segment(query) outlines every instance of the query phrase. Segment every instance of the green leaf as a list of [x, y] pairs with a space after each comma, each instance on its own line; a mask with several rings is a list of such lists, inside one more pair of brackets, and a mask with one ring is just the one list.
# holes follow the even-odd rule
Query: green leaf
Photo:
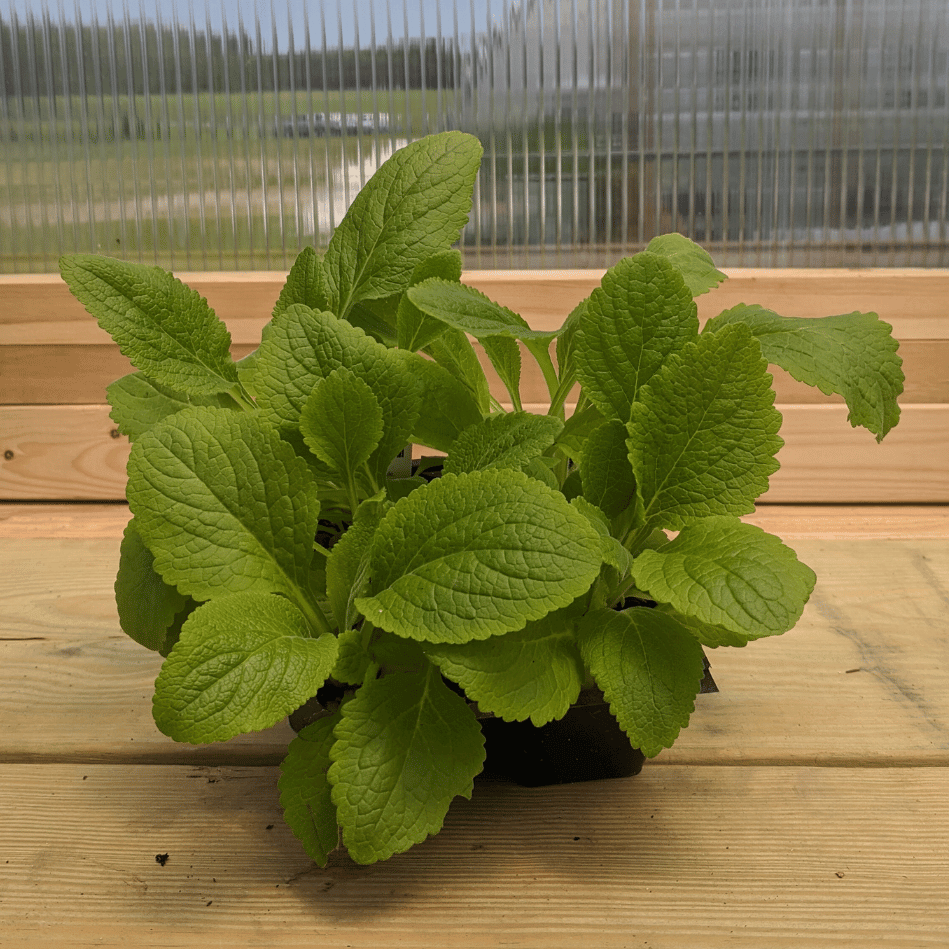
[[317, 693], [336, 661], [337, 639], [329, 634], [314, 638], [315, 632], [297, 608], [281, 597], [255, 593], [240, 593], [210, 601], [197, 609], [184, 624], [179, 640], [166, 660], [156, 681], [152, 712], [160, 731], [176, 740], [198, 744], [219, 741], [272, 726]]
[[520, 469], [553, 445], [564, 424], [554, 417], [523, 412], [493, 414], [467, 428], [459, 435], [447, 457], [444, 468], [445, 473], [457, 473], [494, 468]]
[[642, 392], [628, 423], [630, 458], [648, 521], [655, 527], [679, 528], [692, 521], [715, 514], [740, 515], [754, 511], [754, 500], [767, 489], [769, 477], [780, 467], [774, 456], [784, 443], [778, 434], [782, 416], [773, 406], [774, 398], [770, 375], [757, 343], [748, 328], [737, 323], [714, 334], [704, 334], [680, 354], [673, 355]]
[[383, 411], [371, 388], [350, 370], [340, 366], [318, 381], [303, 407], [300, 420], [300, 429], [306, 444], [315, 455], [345, 482], [355, 481], [357, 472], [369, 459], [383, 435]]
[[404, 448], [417, 417], [419, 387], [397, 353], [366, 335], [363, 331], [329, 313], [313, 311], [301, 305], [291, 305], [279, 323], [268, 327], [261, 344], [252, 380], [261, 410], [286, 433], [298, 428], [304, 405], [317, 383], [338, 368], [347, 368], [370, 387], [383, 412], [383, 435], [370, 460], [370, 469], [380, 483], [392, 459]]
[[320, 508], [316, 485], [305, 462], [259, 417], [210, 408], [190, 408], [179, 413], [142, 435], [133, 445], [129, 463], [128, 499], [140, 534], [155, 556], [155, 567], [167, 582], [201, 600], [220, 594], [245, 591], [285, 593], [305, 610], [308, 601], [309, 573]]
[[461, 643], [516, 630], [558, 608], [566, 606], [589, 588], [603, 563], [598, 532], [559, 494], [520, 472], [494, 469], [458, 475], [446, 475], [395, 504], [379, 524], [373, 548], [371, 570], [373, 595], [355, 600], [357, 608], [375, 625], [407, 638], [439, 643]]
[[237, 368], [230, 355], [231, 338], [228, 331], [199, 294], [162, 269], [92, 255], [79, 254], [63, 257], [60, 262], [61, 273], [72, 293], [114, 339], [123, 355], [156, 382], [191, 395], [208, 395], [228, 391], [238, 384]]
[[521, 369], [521, 354], [517, 341], [511, 338], [500, 336], [482, 338], [480, 342], [491, 363], [511, 397], [514, 408], [520, 411], [521, 403], [519, 388]]
[[584, 497], [603, 511], [609, 518], [613, 518], [635, 501], [636, 493], [636, 481], [631, 467], [626, 443], [628, 434], [625, 425], [616, 421], [606, 421], [591, 432], [584, 445], [580, 469]]
[[357, 510], [352, 524], [331, 549], [326, 564], [327, 594], [339, 631], [347, 630], [356, 619], [353, 600], [366, 592], [368, 581], [369, 553], [376, 528], [390, 504], [374, 497], [363, 502]]
[[783, 633], [796, 624], [817, 580], [812, 570], [798, 560], [794, 552], [775, 537], [757, 527], [730, 517], [712, 517], [683, 528], [675, 539], [658, 550], [646, 550], [636, 558], [633, 567], [634, 582], [658, 601], [669, 603], [678, 612], [739, 634], [747, 640]]
[[717, 286], [728, 278], [725, 274], [715, 268], [712, 258], [702, 247], [677, 232], [654, 237], [646, 247], [646, 251], [663, 257], [675, 266], [681, 274], [693, 297], [701, 295]]
[[445, 333], [424, 348], [427, 354], [469, 389], [475, 399], [481, 414], [487, 415], [490, 405], [490, 395], [489, 386], [479, 358], [467, 336], [461, 331], [447, 328]]
[[481, 420], [482, 414], [478, 402], [470, 389], [443, 366], [417, 354], [403, 350], [394, 350], [391, 355], [401, 359], [406, 371], [415, 379], [420, 391], [418, 417], [407, 441], [445, 452], [449, 451], [462, 430]]
[[626, 424], [632, 403], [637, 399], [640, 388], [650, 380], [671, 354], [678, 352], [698, 334], [697, 312], [691, 294], [674, 266], [655, 254], [642, 253], [621, 261], [605, 273], [600, 286], [593, 291], [578, 323], [574, 345], [577, 374], [584, 391], [606, 418]]
[[639, 747], [648, 758], [673, 744], [681, 729], [687, 725], [704, 675], [704, 658], [701, 646], [686, 628], [672, 617], [650, 607], [621, 611], [603, 610], [588, 615], [580, 624], [579, 641], [582, 658], [608, 701], [612, 713], [635, 747]]
[[390, 296], [406, 289], [415, 265], [450, 247], [458, 238], [470, 212], [473, 187], [483, 149], [473, 136], [458, 132], [446, 132], [421, 138], [396, 152], [380, 167], [360, 191], [330, 241], [324, 260], [324, 270], [334, 310], [343, 317], [356, 301]]
[[547, 331], [533, 330], [522, 317], [505, 307], [493, 301], [484, 294], [474, 288], [461, 283], [435, 278], [431, 278], [409, 288], [406, 294], [414, 305], [424, 313], [476, 338], [507, 337], [514, 339], [547, 341], [555, 337], [558, 331]]
[[570, 505], [580, 512], [597, 531], [601, 536], [603, 560], [622, 574], [626, 573], [632, 562], [631, 555], [621, 542], [610, 533], [610, 524], [604, 512], [581, 496], [577, 496], [570, 499]]
[[308, 855], [321, 867], [326, 867], [329, 854], [339, 845], [339, 828], [327, 773], [331, 763], [329, 753], [335, 740], [333, 729], [340, 719], [338, 714], [320, 719], [302, 729], [289, 746], [287, 754], [280, 766], [281, 773], [278, 783], [281, 804], [286, 822], [294, 834], [302, 843]]
[[419, 673], [397, 673], [366, 682], [342, 709], [341, 720], [335, 729], [336, 741], [330, 753], [333, 763], [329, 772], [333, 796], [348, 853], [357, 863], [370, 864], [404, 851], [440, 830], [452, 799], [459, 795], [470, 799], [474, 778], [483, 766], [485, 754], [481, 729], [464, 699], [452, 692], [443, 682], [436, 668], [430, 665]]
[[189, 396], [156, 382], [141, 372], [132, 372], [107, 386], [107, 398], [112, 406], [110, 416], [117, 424], [122, 433], [132, 440], [165, 418], [185, 408], [195, 405], [209, 405], [236, 410], [238, 405], [230, 396], [222, 393], [206, 396]]
[[126, 525], [120, 549], [119, 568], [115, 583], [115, 599], [121, 627], [128, 636], [146, 648], [166, 654], [168, 639], [177, 615], [187, 606], [188, 599], [173, 586], [166, 583], [153, 567], [153, 556], [140, 538], [134, 518]]
[[360, 627], [356, 628], [343, 629], [338, 635], [339, 649], [336, 664], [331, 673], [331, 677], [342, 683], [353, 685], [360, 685], [364, 680], [372, 664], [372, 658], [367, 650], [367, 641], [372, 627]]
[[302, 304], [316, 311], [328, 310], [329, 304], [326, 282], [323, 271], [322, 256], [311, 247], [305, 247], [299, 254], [290, 270], [286, 281], [273, 310], [272, 319], [277, 322], [288, 307], [294, 304]]
[[483, 641], [454, 645], [425, 645], [425, 652], [432, 661], [436, 662], [444, 675], [461, 686], [469, 698], [477, 702], [481, 711], [491, 712], [507, 721], [523, 721], [529, 718], [535, 727], [562, 718], [579, 695], [585, 674], [575, 637], [573, 621], [565, 616], [563, 611], [557, 611], [517, 631]]
[[[399, 348], [411, 352], [423, 349], [440, 336], [446, 330], [446, 324], [426, 315], [416, 307], [409, 297], [407, 292], [400, 299], [397, 316], [398, 344]], [[434, 256], [416, 266], [409, 286], [413, 286], [433, 277], [456, 282], [460, 280], [462, 269], [461, 255], [453, 249]]]
[[898, 423], [900, 412], [897, 398], [903, 391], [904, 377], [901, 358], [897, 355], [898, 343], [892, 336], [892, 327], [879, 319], [878, 314], [857, 312], [820, 318], [795, 318], [783, 317], [762, 307], [740, 304], [709, 321], [705, 331], [713, 332], [737, 322], [747, 325], [760, 343], [762, 352], [767, 361], [784, 369], [797, 380], [819, 388], [825, 394], [837, 393], [843, 396], [849, 409], [848, 419], [853, 427], [862, 426], [875, 434], [878, 442]]

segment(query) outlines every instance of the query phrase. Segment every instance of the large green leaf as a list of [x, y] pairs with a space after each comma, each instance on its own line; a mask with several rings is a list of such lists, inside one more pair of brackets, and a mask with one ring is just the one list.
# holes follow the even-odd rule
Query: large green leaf
[[683, 528], [674, 540], [657, 550], [646, 550], [635, 559], [632, 574], [637, 585], [658, 601], [669, 603], [678, 612], [715, 626], [720, 626], [739, 634], [746, 640], [783, 633], [796, 624], [817, 580], [812, 570], [798, 560], [793, 550], [760, 528], [730, 517], [711, 517]]
[[236, 735], [271, 727], [316, 694], [333, 667], [337, 651], [337, 639], [329, 633], [314, 639], [315, 632], [298, 609], [285, 599], [267, 594], [240, 593], [210, 601], [197, 609], [185, 622], [179, 639], [166, 660], [156, 681], [152, 712], [160, 731], [176, 740], [198, 744], [230, 739]]
[[480, 143], [471, 135], [454, 131], [427, 136], [399, 150], [382, 165], [360, 191], [330, 241], [324, 260], [324, 270], [331, 299], [337, 314], [343, 317], [356, 301], [390, 296], [406, 289], [415, 265], [450, 247], [458, 238], [470, 211], [473, 186], [482, 153]]
[[677, 232], [654, 237], [647, 246], [646, 251], [663, 257], [678, 269], [693, 296], [698, 296], [714, 288], [727, 279], [726, 275], [716, 268], [709, 253], [699, 245]]
[[340, 719], [338, 714], [320, 719], [305, 727], [289, 745], [288, 752], [281, 765], [281, 773], [278, 783], [281, 804], [286, 822], [294, 834], [302, 843], [308, 855], [321, 867], [326, 867], [329, 853], [339, 845], [339, 830], [336, 813], [331, 794], [332, 789], [327, 774], [331, 763], [329, 752], [335, 740], [333, 729]]
[[474, 777], [482, 770], [485, 754], [480, 726], [464, 700], [445, 685], [436, 667], [429, 664], [423, 671], [396, 673], [366, 682], [342, 709], [341, 720], [335, 729], [336, 741], [330, 752], [333, 763], [328, 774], [347, 851], [356, 862], [366, 864], [386, 859], [439, 832], [450, 804], [456, 796], [471, 797]]
[[892, 336], [892, 327], [878, 318], [878, 314], [857, 312], [820, 318], [788, 318], [760, 306], [739, 304], [716, 317], [706, 325], [705, 332], [715, 332], [737, 322], [747, 325], [760, 343], [762, 352], [767, 361], [784, 369], [797, 380], [817, 387], [825, 394], [837, 393], [843, 396], [849, 408], [848, 419], [854, 427], [863, 426], [876, 435], [878, 442], [898, 423], [900, 412], [897, 397], [902, 393], [904, 384], [901, 358], [897, 355], [898, 343]]
[[653, 254], [642, 253], [623, 260], [607, 271], [599, 287], [594, 290], [578, 319], [573, 347], [578, 377], [586, 394], [605, 417], [625, 424], [641, 387], [648, 382], [672, 353], [678, 352], [698, 334], [697, 310], [690, 293], [677, 269], [665, 259]]
[[438, 665], [444, 675], [461, 686], [469, 698], [477, 702], [482, 711], [491, 712], [508, 721], [523, 721], [529, 718], [535, 727], [562, 718], [579, 695], [584, 680], [584, 670], [574, 632], [574, 622], [560, 610], [528, 625], [525, 629], [488, 639], [457, 645], [425, 645], [426, 655]]
[[132, 364], [160, 384], [190, 395], [207, 395], [232, 390], [238, 383], [237, 368], [230, 355], [231, 338], [227, 329], [199, 294], [162, 269], [93, 255], [79, 254], [61, 258], [60, 271], [70, 290], [112, 337]]
[[621, 612], [603, 610], [587, 615], [580, 625], [579, 640], [582, 658], [608, 701], [612, 712], [634, 746], [640, 748], [648, 758], [673, 744], [681, 729], [687, 725], [704, 675], [704, 660], [702, 648], [686, 627], [667, 614], [648, 608], [634, 608]]
[[154, 557], [144, 544], [136, 528], [135, 517], [126, 526], [120, 548], [119, 567], [115, 583], [115, 599], [121, 627], [128, 636], [146, 648], [166, 654], [169, 635], [177, 615], [185, 609], [188, 599], [173, 586], [166, 583], [153, 567]]
[[129, 463], [128, 499], [139, 531], [155, 558], [155, 567], [166, 581], [201, 600], [220, 594], [247, 591], [285, 593], [304, 609], [309, 599], [310, 568], [320, 508], [316, 485], [305, 462], [279, 436], [277, 431], [259, 417], [210, 408], [190, 408], [179, 413], [142, 435], [133, 445]]
[[556, 609], [564, 607], [589, 588], [602, 564], [602, 543], [596, 530], [559, 493], [518, 471], [493, 469], [458, 475], [446, 475], [394, 504], [377, 528], [371, 560], [372, 596], [356, 599], [356, 606], [374, 625], [407, 638], [439, 643], [461, 643], [516, 630]]
[[444, 466], [445, 473], [458, 473], [493, 468], [521, 469], [553, 445], [564, 424], [554, 417], [523, 412], [495, 414], [477, 422], [463, 431], [452, 445]]
[[744, 514], [754, 511], [754, 500], [767, 489], [769, 477], [780, 467], [774, 456], [784, 443], [778, 434], [782, 418], [774, 406], [772, 380], [757, 343], [748, 328], [737, 323], [714, 334], [704, 334], [681, 353], [672, 355], [641, 393], [639, 401], [633, 405], [628, 426], [630, 457], [646, 516], [653, 527], [679, 528], [696, 519], [717, 514]]
[[298, 428], [303, 408], [317, 383], [339, 367], [350, 370], [371, 389], [382, 410], [383, 434], [371, 457], [370, 466], [376, 479], [381, 479], [391, 461], [404, 447], [417, 419], [419, 387], [398, 354], [368, 336], [361, 330], [327, 312], [317, 312], [301, 305], [290, 305], [278, 323], [268, 327], [261, 344], [252, 379], [261, 410], [285, 432]]

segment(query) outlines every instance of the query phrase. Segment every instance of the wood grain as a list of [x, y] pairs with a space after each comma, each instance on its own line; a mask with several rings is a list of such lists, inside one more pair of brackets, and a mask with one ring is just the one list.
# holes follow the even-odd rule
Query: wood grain
[[[851, 428], [844, 405], [782, 405], [784, 447], [777, 457], [781, 465], [763, 499], [770, 503], [943, 503], [949, 501], [949, 403], [904, 406], [899, 426], [880, 444], [865, 430]], [[107, 405], [28, 406], [0, 406], [0, 500], [122, 500], [125, 495], [128, 440], [116, 434]], [[540, 406], [525, 404], [528, 410], [542, 410]]]
[[[740, 302], [757, 302], [784, 315], [807, 317], [863, 311], [878, 312], [883, 319], [901, 321], [900, 339], [946, 338], [945, 300], [949, 297], [949, 271], [912, 268], [886, 269], [772, 269], [738, 268], [724, 270], [729, 279], [715, 290], [697, 299], [702, 320]], [[526, 270], [466, 271], [463, 281], [523, 315], [536, 328], [557, 329], [574, 306], [600, 284], [603, 269], [584, 270]], [[36, 336], [43, 324], [91, 320], [58, 275], [0, 275], [0, 322], [7, 342], [50, 341]], [[249, 320], [248, 329], [256, 322], [255, 338], [259, 338], [259, 326], [268, 318], [286, 277], [280, 272], [209, 273], [181, 271], [179, 278], [206, 298], [219, 317], [231, 326], [231, 320]], [[252, 342], [236, 334], [235, 342]], [[27, 339], [15, 329], [23, 326]]]
[[[340, 852], [323, 871], [311, 863], [283, 823], [277, 801], [275, 768], [5, 766], [0, 800], [0, 931], [5, 946], [189, 947], [212, 944], [251, 947], [348, 946], [363, 949], [446, 949], [616, 947], [733, 947], [942, 949], [949, 941], [949, 895], [945, 857], [949, 849], [949, 815], [945, 769], [653, 768], [633, 778], [527, 791], [501, 783], [477, 782], [472, 801], [455, 800], [441, 834], [383, 864], [358, 867]], [[162, 867], [155, 854], [169, 855]]]
[[[760, 503], [755, 512], [742, 518], [788, 540], [807, 539], [891, 539], [940, 538], [949, 540], [949, 505], [785, 505]], [[122, 502], [89, 502], [80, 504], [68, 502], [33, 503], [29, 502], [0, 502], [0, 538], [13, 539], [62, 538], [88, 539], [97, 538], [120, 538], [130, 517], [128, 506]]]
[[[709, 656], [721, 693], [700, 696], [689, 729], [655, 763], [718, 764], [724, 762], [835, 764], [853, 762], [949, 763], [949, 546], [944, 539], [892, 540], [789, 540], [799, 557], [817, 572], [819, 584], [798, 626], [789, 634], [753, 643], [744, 649], [717, 649]], [[230, 743], [199, 748], [173, 743], [158, 732], [151, 718], [151, 694], [162, 659], [126, 638], [117, 624], [113, 588], [120, 539], [0, 539], [0, 600], [0, 761], [101, 761], [241, 763], [280, 760], [290, 736], [286, 725]]]

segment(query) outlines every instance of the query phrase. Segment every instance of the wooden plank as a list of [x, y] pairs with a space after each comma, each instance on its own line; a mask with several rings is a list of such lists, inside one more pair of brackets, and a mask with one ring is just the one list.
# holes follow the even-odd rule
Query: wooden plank
[[477, 782], [471, 801], [455, 800], [441, 834], [382, 864], [357, 867], [341, 852], [322, 871], [308, 859], [283, 823], [277, 801], [275, 768], [7, 766], [0, 771], [0, 930], [5, 945], [21, 947], [137, 946], [166, 948], [224, 944], [249, 947], [348, 946], [354, 949], [444, 949], [620, 947], [791, 949], [882, 946], [942, 949], [949, 941], [949, 892], [945, 856], [949, 849], [949, 795], [945, 769], [651, 768], [634, 778], [526, 791], [503, 783]]
[[[724, 270], [730, 278], [713, 292], [697, 298], [702, 320], [740, 302], [756, 302], [789, 316], [817, 316], [862, 310], [878, 312], [886, 320], [900, 322], [899, 339], [946, 338], [945, 300], [949, 295], [949, 270], [911, 269], [772, 269], [738, 268]], [[558, 329], [567, 314], [600, 283], [604, 270], [545, 270], [467, 271], [463, 280], [524, 316], [537, 328]], [[42, 324], [91, 320], [85, 310], [75, 299], [58, 275], [0, 275], [0, 341], [23, 342], [36, 339]], [[223, 321], [247, 320], [258, 325], [254, 337], [259, 339], [259, 326], [267, 320], [286, 277], [281, 272], [181, 272], [177, 276], [205, 297]], [[19, 324], [29, 336], [9, 336]], [[235, 335], [237, 342], [251, 342]]]
[[[764, 499], [772, 503], [945, 503], [949, 497], [949, 404], [904, 406], [900, 424], [880, 445], [864, 429], [854, 429], [847, 423], [845, 406], [833, 405], [779, 406], [784, 416], [782, 432], [786, 444], [777, 457], [781, 464]], [[125, 493], [125, 469], [129, 448], [127, 439], [118, 436], [107, 405], [29, 406], [0, 406], [0, 500], [39, 500], [52, 499], [121, 500]]]
[[[788, 540], [813, 538], [830, 539], [886, 539], [941, 538], [949, 540], [949, 505], [785, 505], [761, 503], [755, 512], [742, 518]], [[53, 503], [0, 502], [0, 538], [19, 539], [44, 538], [120, 538], [130, 517], [127, 504], [120, 502]]]
[[[949, 765], [949, 547], [944, 538], [908, 540], [788, 540], [801, 559], [816, 571], [820, 582], [797, 627], [788, 634], [752, 643], [747, 648], [710, 651], [713, 673], [722, 692], [698, 697], [691, 724], [672, 749], [656, 758], [656, 766], [679, 763], [920, 763]], [[198, 748], [177, 744], [159, 734], [151, 718], [151, 694], [162, 659], [126, 638], [118, 626], [112, 591], [120, 541], [113, 539], [0, 539], [0, 756], [0, 763], [44, 760], [237, 763], [280, 760], [291, 735], [286, 725], [227, 744]]]
[[[105, 401], [107, 384], [132, 371], [131, 363], [109, 342], [91, 344], [43, 344], [37, 343], [0, 345], [0, 404], [79, 404]], [[902, 341], [900, 349], [906, 381], [900, 404], [942, 402], [949, 403], [949, 339]], [[814, 403], [843, 402], [839, 396], [826, 396], [817, 389], [794, 380], [780, 367], [771, 367], [777, 402], [782, 403]], [[524, 403], [550, 402], [541, 371], [531, 357], [525, 357], [522, 364], [521, 395]], [[492, 392], [499, 399], [507, 399], [507, 392], [482, 354], [482, 362], [486, 366]], [[241, 359], [256, 347], [251, 342], [232, 345], [234, 358]]]

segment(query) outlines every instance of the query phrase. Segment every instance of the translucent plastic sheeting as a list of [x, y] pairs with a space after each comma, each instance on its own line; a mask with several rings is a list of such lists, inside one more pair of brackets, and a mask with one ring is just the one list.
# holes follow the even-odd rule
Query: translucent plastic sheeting
[[949, 265], [947, 210], [949, 167], [949, 7], [944, 0], [338, 0], [259, 3], [234, 0], [148, 5], [106, 0], [0, 0], [0, 271], [52, 271], [63, 252], [94, 251], [186, 270], [286, 269], [304, 243], [323, 247], [358, 189], [395, 148], [428, 132], [458, 128], [480, 136], [486, 152], [462, 246], [467, 267], [601, 267], [641, 248], [654, 234], [677, 229], [709, 247], [723, 266]]

